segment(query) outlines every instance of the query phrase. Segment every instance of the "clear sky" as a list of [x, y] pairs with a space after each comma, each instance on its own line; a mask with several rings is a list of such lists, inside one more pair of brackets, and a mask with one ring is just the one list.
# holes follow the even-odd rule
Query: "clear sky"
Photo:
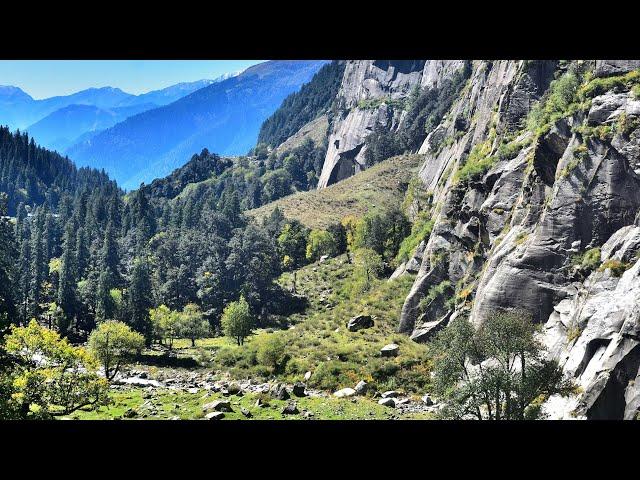
[[177, 83], [194, 81], [202, 79], [213, 79], [225, 73], [242, 70], [262, 60], [90, 60], [22, 60], [14, 61], [0, 60], [0, 85], [10, 85], [17, 86], [36, 99], [69, 94], [88, 88], [109, 86], [119, 88], [131, 94], [138, 94], [163, 88]]

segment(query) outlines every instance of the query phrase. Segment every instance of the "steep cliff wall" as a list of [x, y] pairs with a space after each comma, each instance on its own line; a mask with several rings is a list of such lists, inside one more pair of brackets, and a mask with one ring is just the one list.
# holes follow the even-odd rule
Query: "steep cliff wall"
[[[418, 248], [415, 257], [407, 263], [420, 263], [417, 278], [402, 310], [398, 329], [424, 342], [456, 316], [467, 313], [477, 325], [497, 310], [524, 310], [537, 322], [546, 324], [544, 339], [569, 376], [575, 377], [584, 391], [571, 401], [550, 400], [548, 410], [551, 417], [582, 416], [589, 418], [632, 418], [638, 410], [640, 393], [634, 383], [640, 362], [639, 318], [635, 298], [640, 293], [637, 275], [638, 229], [632, 226], [640, 205], [640, 123], [639, 76], [640, 61], [559, 62], [547, 61], [475, 61], [469, 81], [443, 122], [430, 133], [419, 151], [427, 156], [419, 175], [432, 200], [429, 215], [436, 221], [431, 234]], [[595, 273], [576, 267], [585, 252], [600, 247], [603, 251]], [[613, 270], [628, 269], [619, 280], [611, 271], [612, 259], [624, 263]]]
[[427, 89], [438, 87], [441, 83], [463, 67], [464, 61], [386, 60], [356, 60], [347, 62], [342, 81], [335, 103], [336, 113], [330, 133], [328, 149], [317, 188], [323, 188], [346, 178], [368, 167], [365, 157], [366, 148], [365, 140], [373, 131], [377, 123], [389, 131], [397, 131], [406, 113], [406, 100], [416, 88]]

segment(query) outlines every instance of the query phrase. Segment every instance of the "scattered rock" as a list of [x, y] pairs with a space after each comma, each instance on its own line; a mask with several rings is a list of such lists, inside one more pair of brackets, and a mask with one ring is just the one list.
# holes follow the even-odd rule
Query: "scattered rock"
[[393, 398], [389, 397], [387, 398], [383, 398], [378, 401], [379, 404], [385, 406], [393, 408], [395, 408], [396, 404], [396, 400]]
[[227, 386], [227, 390], [229, 394], [233, 395], [237, 395], [241, 393], [241, 389], [239, 385], [236, 383], [231, 383]]
[[281, 413], [284, 415], [294, 414], [298, 414], [300, 412], [299, 411], [295, 402], [290, 402], [282, 409]]
[[256, 407], [260, 407], [261, 408], [269, 406], [269, 403], [262, 400], [263, 399], [259, 397], [256, 401], [255, 404]]
[[191, 388], [187, 389], [187, 392], [191, 394], [197, 394], [199, 391], [199, 389], [194, 387], [195, 388]]
[[224, 412], [216, 411], [214, 412], [212, 412], [205, 415], [205, 419], [210, 420], [219, 420], [224, 418], [225, 416]]
[[227, 400], [216, 400], [203, 406], [203, 410], [207, 411], [210, 410], [214, 410], [220, 412], [224, 411], [225, 412], [233, 412], [230, 402]]
[[360, 395], [364, 395], [368, 389], [369, 385], [365, 381], [361, 380], [355, 387], [355, 390], [356, 394]]
[[399, 351], [399, 345], [393, 343], [391, 344], [385, 345], [380, 351], [381, 355], [384, 357], [394, 357], [398, 355]]
[[312, 419], [310, 418], [314, 417], [314, 413], [310, 411], [305, 410], [302, 414], [303, 418], [308, 419]]
[[134, 418], [138, 416], [138, 412], [134, 409], [132, 408], [130, 408], [124, 412], [124, 418]]
[[298, 397], [302, 397], [306, 396], [305, 389], [306, 387], [304, 383], [300, 382], [297, 382], [293, 385], [292, 394]]
[[357, 331], [361, 329], [373, 327], [374, 323], [371, 315], [359, 315], [351, 318], [347, 323], [347, 329], [351, 332]]
[[333, 394], [334, 396], [339, 398], [350, 397], [356, 394], [356, 390], [352, 388], [347, 387], [337, 391]]
[[271, 395], [275, 398], [279, 400], [287, 400], [291, 397], [290, 396], [284, 384], [282, 384], [278, 383], [273, 386], [271, 390]]

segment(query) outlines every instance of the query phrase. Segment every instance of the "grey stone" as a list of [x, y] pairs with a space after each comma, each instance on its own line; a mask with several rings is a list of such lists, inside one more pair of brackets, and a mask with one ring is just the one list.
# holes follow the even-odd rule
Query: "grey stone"
[[398, 355], [399, 351], [399, 345], [395, 344], [391, 344], [385, 345], [385, 346], [381, 348], [380, 352], [383, 357], [394, 357]]
[[298, 397], [302, 397], [306, 396], [305, 388], [306, 388], [305, 384], [301, 382], [296, 382], [292, 388], [292, 394]]
[[224, 412], [219, 411], [215, 411], [209, 413], [205, 415], [205, 419], [210, 420], [220, 420], [224, 418], [225, 416]]
[[227, 400], [218, 400], [211, 402], [204, 405], [203, 408], [204, 411], [213, 410], [221, 412], [232, 412], [231, 403]]
[[393, 398], [389, 397], [387, 398], [383, 398], [378, 401], [378, 404], [389, 407], [394, 408], [395, 408], [396, 404], [396, 400]]
[[369, 387], [368, 383], [362, 380], [355, 386], [354, 390], [356, 394], [359, 395], [364, 395], [367, 391]]
[[371, 316], [371, 315], [360, 315], [353, 317], [348, 321], [346, 327], [351, 332], [359, 331], [358, 330], [372, 327], [375, 324]]
[[282, 409], [281, 413], [284, 415], [292, 415], [300, 413], [295, 402], [290, 402]]

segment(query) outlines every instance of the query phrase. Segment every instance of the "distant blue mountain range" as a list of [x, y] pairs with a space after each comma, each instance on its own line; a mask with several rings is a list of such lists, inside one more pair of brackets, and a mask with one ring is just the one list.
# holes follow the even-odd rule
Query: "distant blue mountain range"
[[255, 145], [262, 122], [278, 108], [286, 96], [297, 90], [313, 76], [326, 61], [269, 61], [250, 67], [239, 75], [199, 89], [171, 103], [136, 114], [69, 148], [65, 152], [77, 165], [102, 168], [123, 187], [127, 189], [137, 188], [141, 182], [147, 183], [156, 178], [165, 176], [188, 161], [191, 156], [205, 148], [221, 155], [236, 155], [245, 154]]
[[195, 82], [181, 83], [162, 89], [139, 95], [133, 95], [113, 87], [92, 88], [69, 95], [36, 100], [16, 86], [0, 86], [0, 124], [9, 126], [10, 129], [26, 130], [42, 146], [63, 153], [69, 147], [78, 142], [86, 140], [100, 131], [112, 126], [135, 114], [170, 103], [210, 84], [227, 79], [230, 75], [225, 75], [213, 80], [200, 80]]

